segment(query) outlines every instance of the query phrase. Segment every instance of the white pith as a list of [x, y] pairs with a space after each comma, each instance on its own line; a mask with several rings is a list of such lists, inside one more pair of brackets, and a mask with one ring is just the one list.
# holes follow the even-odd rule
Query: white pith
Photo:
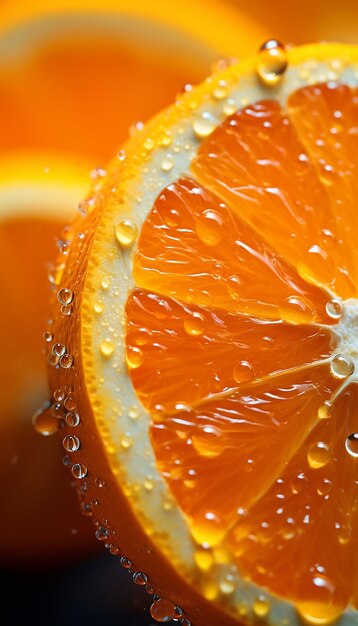
[[[152, 528], [152, 538], [161, 544], [171, 560], [186, 575], [195, 575], [194, 552], [195, 546], [183, 516], [177, 506], [165, 511], [162, 504], [172, 500], [167, 484], [156, 468], [154, 455], [148, 436], [149, 415], [141, 408], [141, 416], [134, 422], [129, 416], [131, 408], [139, 405], [135, 392], [131, 384], [124, 358], [125, 329], [124, 308], [130, 290], [134, 287], [130, 273], [131, 259], [136, 247], [126, 250], [120, 249], [115, 239], [115, 225], [122, 218], [134, 219], [140, 229], [152, 207], [160, 190], [190, 170], [190, 163], [200, 142], [193, 135], [192, 118], [182, 120], [172, 132], [174, 140], [170, 147], [155, 148], [141, 179], [130, 180], [126, 189], [126, 204], [114, 215], [105, 215], [102, 224], [101, 241], [94, 244], [91, 258], [97, 262], [89, 265], [88, 276], [93, 284], [93, 276], [97, 276], [98, 288], [96, 293], [87, 292], [84, 304], [83, 326], [90, 323], [90, 343], [92, 353], [99, 354], [102, 340], [110, 338], [116, 346], [112, 359], [97, 359], [91, 375], [87, 372], [86, 383], [90, 398], [100, 403], [99, 415], [109, 430], [108, 445], [114, 444], [114, 455], [124, 470], [119, 476], [123, 489], [123, 476], [126, 475], [126, 487], [135, 495], [131, 502], [136, 515], [147, 520]], [[240, 83], [230, 88], [230, 98], [238, 108], [261, 99], [275, 97], [284, 106], [288, 93], [305, 85], [337, 79], [354, 87], [358, 82], [358, 69], [357, 65], [343, 66], [332, 58], [330, 62], [309, 62], [307, 66], [289, 67], [282, 83], [273, 91], [252, 77], [244, 77]], [[228, 608], [247, 607], [249, 619], [254, 619], [252, 608], [253, 601], [263, 590], [252, 583], [242, 579], [235, 566], [216, 565], [213, 576], [219, 583], [229, 573], [233, 578], [236, 590], [225, 598], [217, 601], [221, 606], [225, 603]], [[358, 373], [358, 307], [356, 301], [345, 301], [343, 316], [335, 327], [338, 352], [354, 359]], [[299, 624], [299, 619], [291, 603], [263, 591], [272, 608], [264, 621], [273, 626]], [[224, 118], [223, 104], [212, 97], [199, 106], [194, 115], [210, 113], [218, 125]], [[350, 608], [341, 617], [338, 623], [345, 626], [358, 625], [358, 612]], [[173, 168], [168, 172], [162, 171], [161, 162], [169, 154], [173, 159]], [[100, 298], [105, 304], [103, 314], [93, 316], [93, 305]], [[156, 485], [149, 493], [143, 485], [148, 474]], [[120, 445], [123, 437], [131, 438], [133, 445], [126, 450]], [[102, 275], [110, 278], [109, 288], [104, 290], [100, 284]], [[102, 269], [98, 272], [98, 260]]]

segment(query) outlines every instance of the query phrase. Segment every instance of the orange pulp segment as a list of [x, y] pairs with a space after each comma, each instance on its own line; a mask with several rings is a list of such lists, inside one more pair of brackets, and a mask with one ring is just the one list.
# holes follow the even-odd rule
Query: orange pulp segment
[[203, 141], [191, 165], [190, 176], [171, 183], [159, 196], [142, 229], [134, 259], [134, 278], [138, 287], [127, 300], [127, 361], [138, 398], [152, 417], [151, 438], [158, 464], [190, 526], [194, 540], [210, 549], [223, 544], [231, 553], [241, 573], [260, 585], [294, 602], [304, 616], [318, 622], [335, 620], [349, 603], [356, 603], [358, 517], [357, 513], [358, 455], [348, 449], [347, 436], [358, 431], [355, 350], [343, 365], [336, 353], [340, 346], [339, 307], [350, 302], [357, 320], [357, 182], [357, 89], [330, 83], [298, 90], [289, 97], [286, 111], [274, 100], [260, 101], [233, 114]]

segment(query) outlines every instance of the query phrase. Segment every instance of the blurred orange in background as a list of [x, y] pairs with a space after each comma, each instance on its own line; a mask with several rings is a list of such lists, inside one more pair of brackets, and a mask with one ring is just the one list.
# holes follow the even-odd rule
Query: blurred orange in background
[[47, 261], [55, 256], [58, 235], [89, 185], [91, 167], [107, 162], [127, 135], [129, 125], [140, 119], [146, 119], [171, 101], [186, 82], [198, 82], [208, 73], [210, 65], [220, 57], [252, 53], [263, 38], [263, 29], [236, 7], [214, 0], [182, 0], [178, 4], [141, 0], [69, 0], [43, 1], [11, 0], [0, 3], [0, 278], [2, 288], [0, 335], [3, 357], [0, 361], [0, 482], [4, 485], [0, 526], [0, 561], [12, 565], [46, 565], [75, 558], [94, 546], [91, 526], [80, 515], [74, 493], [68, 487], [69, 479], [62, 465], [62, 454], [58, 440], [46, 441], [32, 430], [31, 415], [47, 397], [42, 331], [46, 328], [46, 303], [48, 298]]

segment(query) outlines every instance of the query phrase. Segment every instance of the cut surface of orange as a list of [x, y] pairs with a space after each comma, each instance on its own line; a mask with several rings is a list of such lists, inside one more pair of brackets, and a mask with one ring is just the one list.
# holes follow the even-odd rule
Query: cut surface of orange
[[[314, 624], [358, 624], [358, 514], [358, 354], [358, 261], [356, 239], [358, 116], [358, 48], [327, 44], [284, 50], [272, 41], [257, 57], [212, 75], [203, 85], [182, 95], [173, 106], [156, 117], [124, 147], [121, 158], [110, 165], [107, 176], [86, 200], [84, 215], [74, 225], [72, 246], [53, 310], [54, 330], [50, 376], [52, 390], [69, 388], [73, 411], [62, 415], [66, 422], [64, 445], [73, 444], [72, 473], [79, 481], [84, 506], [90, 508], [97, 525], [96, 535], [115, 553], [123, 549], [122, 565], [155, 596], [151, 608], [153, 618], [163, 622], [175, 618], [185, 625], [230, 625], [262, 619], [268, 624], [296, 624], [302, 618]], [[275, 70], [261, 61], [268, 49], [276, 49]], [[73, 307], [72, 316], [59, 315], [59, 307], [69, 301]]]

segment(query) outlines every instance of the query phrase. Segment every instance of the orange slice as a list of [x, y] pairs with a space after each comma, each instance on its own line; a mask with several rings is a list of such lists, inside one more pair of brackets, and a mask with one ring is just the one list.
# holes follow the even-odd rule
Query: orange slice
[[33, 429], [31, 417], [48, 395], [43, 349], [45, 344], [42, 334], [47, 317], [47, 305], [49, 290], [47, 273], [52, 276], [49, 261], [55, 252], [59, 229], [72, 217], [79, 195], [85, 192], [88, 182], [88, 166], [69, 168], [68, 160], [55, 155], [30, 153], [0, 159], [0, 227], [1, 289], [0, 338], [3, 354], [0, 364], [0, 479], [2, 487], [2, 514], [0, 524], [0, 546], [1, 562], [13, 567], [49, 567], [52, 563], [68, 562], [93, 549], [90, 542], [88, 528], [78, 511], [75, 494], [69, 487], [67, 476], [61, 462], [62, 456], [55, 440], [45, 441]]
[[252, 53], [257, 40], [265, 36], [263, 28], [242, 11], [236, 10], [217, 0], [183, 0], [178, 4], [141, 0], [54, 0], [50, 3], [43, 0], [6, 0], [1, 3], [0, 30], [0, 98], [2, 114], [0, 118], [1, 150], [26, 149], [62, 150], [90, 158], [92, 167], [107, 162], [127, 135], [130, 126], [149, 117], [171, 102], [186, 83], [202, 81], [217, 58]]
[[[358, 48], [351, 46], [324, 44], [286, 50], [273, 40], [254, 58], [213, 75], [202, 85], [186, 93], [132, 138], [109, 168], [107, 177], [85, 201], [83, 214], [72, 230], [73, 242], [53, 310], [54, 337], [49, 349], [51, 389], [68, 392], [59, 411], [65, 421], [63, 446], [71, 451], [72, 475], [79, 480], [83, 507], [93, 513], [97, 536], [113, 553], [121, 553], [121, 563], [153, 596], [151, 614], [162, 623], [174, 618], [183, 625], [230, 625], [262, 619], [268, 624], [296, 624], [301, 617], [315, 624], [357, 624], [358, 563], [356, 556], [358, 521], [357, 323], [358, 319], [356, 221], [355, 207], [357, 196]], [[63, 305], [74, 307], [70, 317], [58, 313]]]

